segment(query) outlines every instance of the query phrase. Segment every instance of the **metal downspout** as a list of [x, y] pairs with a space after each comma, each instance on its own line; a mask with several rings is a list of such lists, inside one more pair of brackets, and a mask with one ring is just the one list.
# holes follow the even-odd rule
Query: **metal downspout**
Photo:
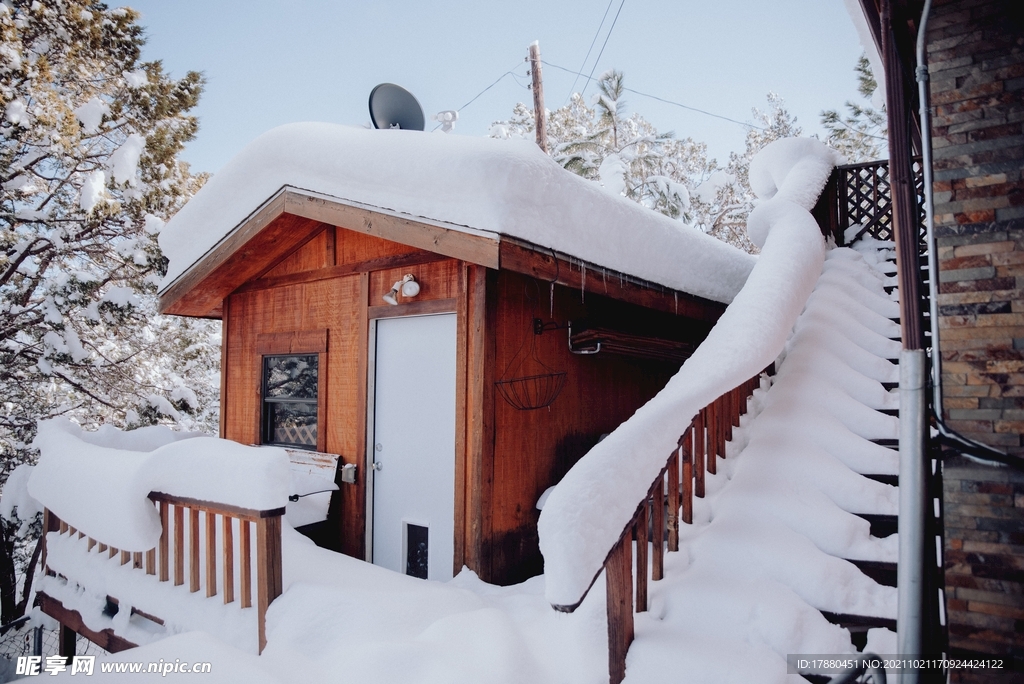
[[[927, 426], [926, 357], [924, 350], [904, 350], [900, 353], [899, 489], [899, 544], [897, 572], [897, 647], [900, 658], [915, 660], [922, 656], [925, 538], [925, 526], [927, 511], [926, 492], [925, 443]], [[919, 672], [907, 669], [902, 676], [901, 684], [917, 684]]]

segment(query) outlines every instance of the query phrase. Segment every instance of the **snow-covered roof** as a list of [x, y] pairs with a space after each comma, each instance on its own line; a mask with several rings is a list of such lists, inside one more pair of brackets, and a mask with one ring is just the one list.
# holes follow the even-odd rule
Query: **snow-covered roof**
[[564, 169], [530, 142], [393, 130], [374, 130], [324, 123], [296, 123], [272, 129], [252, 142], [221, 170], [183, 207], [161, 232], [160, 244], [170, 263], [161, 288], [164, 292], [284, 188], [291, 188], [336, 201], [405, 216], [499, 241], [506, 236], [560, 252], [596, 265], [718, 302], [729, 302], [742, 286], [757, 259], [696, 229], [634, 203]]

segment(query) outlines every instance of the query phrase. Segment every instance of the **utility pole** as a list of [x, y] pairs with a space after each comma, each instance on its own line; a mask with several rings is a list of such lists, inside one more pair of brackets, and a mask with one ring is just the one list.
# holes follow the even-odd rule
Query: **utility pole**
[[547, 141], [545, 112], [543, 92], [541, 62], [540, 58], [539, 41], [534, 41], [529, 47], [529, 58], [531, 65], [532, 88], [535, 120], [536, 141], [538, 145], [545, 154], [549, 153]]

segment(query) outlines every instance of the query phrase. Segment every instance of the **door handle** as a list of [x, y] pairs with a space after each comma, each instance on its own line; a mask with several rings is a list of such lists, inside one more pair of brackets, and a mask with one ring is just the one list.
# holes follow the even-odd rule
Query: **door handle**
[[372, 464], [371, 468], [376, 471], [380, 471], [384, 468], [381, 462], [377, 461]]

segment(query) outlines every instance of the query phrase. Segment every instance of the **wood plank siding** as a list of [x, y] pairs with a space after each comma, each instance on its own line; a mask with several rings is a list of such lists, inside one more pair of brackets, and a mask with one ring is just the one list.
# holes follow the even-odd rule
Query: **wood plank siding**
[[[486, 580], [503, 584], [518, 582], [543, 571], [536, 530], [538, 498], [589, 449], [661, 389], [680, 363], [602, 354], [581, 356], [569, 353], [567, 321], [633, 334], [698, 344], [725, 307], [689, 295], [582, 266], [579, 261], [517, 243], [495, 242], [493, 259], [476, 236], [463, 246], [473, 258], [457, 258], [459, 235], [444, 234], [445, 251], [380, 237], [380, 231], [402, 237], [416, 226], [390, 216], [383, 219], [348, 208], [336, 211], [323, 202], [292, 198], [304, 214], [279, 213], [256, 232], [240, 229], [248, 238], [235, 240], [236, 253], [196, 267], [182, 278], [190, 288], [173, 287], [163, 294], [162, 307], [170, 313], [224, 317], [222, 436], [246, 444], [260, 442], [262, 354], [320, 353], [318, 450], [340, 455], [340, 463], [357, 466], [356, 484], [341, 483], [332, 499], [326, 530], [317, 543], [358, 558], [367, 557], [367, 414], [369, 321], [378, 317], [453, 312], [457, 315], [455, 552], [453, 570], [468, 565]], [[567, 373], [563, 391], [549, 408], [516, 410], [497, 393], [494, 382], [514, 376], [547, 372], [544, 367]], [[386, 305], [381, 298], [407, 272], [416, 277], [421, 293], [397, 306]], [[547, 325], [542, 335], [534, 335], [535, 317]]]

